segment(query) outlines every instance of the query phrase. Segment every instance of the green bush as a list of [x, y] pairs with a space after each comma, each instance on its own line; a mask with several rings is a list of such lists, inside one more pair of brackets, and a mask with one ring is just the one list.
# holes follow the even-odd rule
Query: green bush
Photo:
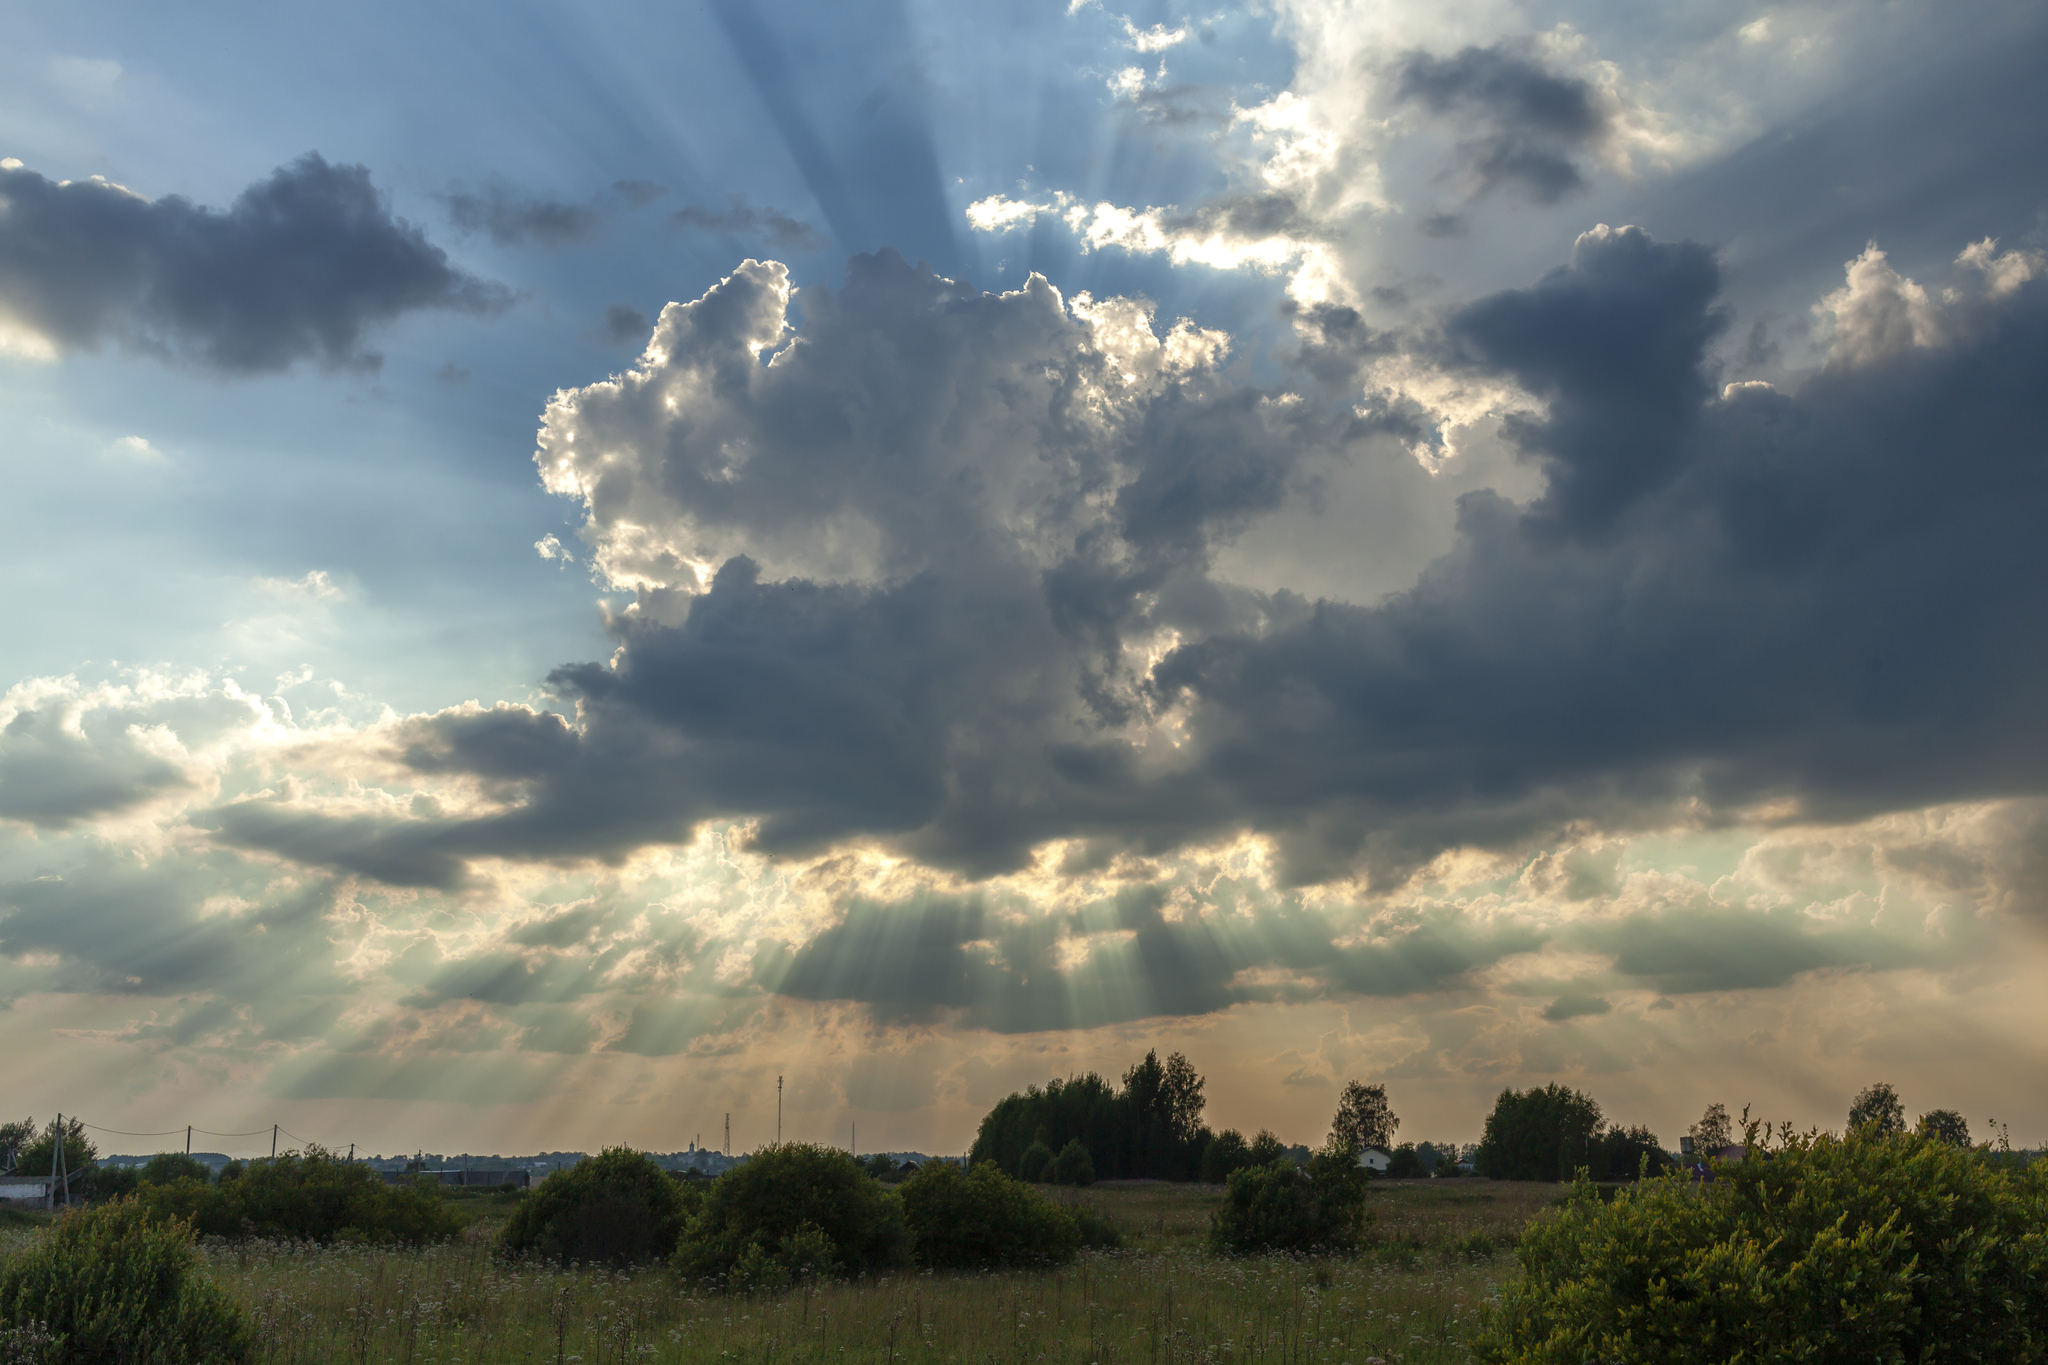
[[26, 1250], [0, 1267], [0, 1324], [10, 1325], [18, 1336], [38, 1323], [50, 1336], [42, 1357], [52, 1365], [112, 1365], [116, 1362], [145, 1361], [155, 1365], [237, 1365], [252, 1355], [252, 1333], [245, 1315], [229, 1294], [201, 1272], [189, 1225], [155, 1220], [138, 1200], [125, 1199], [63, 1217]]
[[443, 1202], [438, 1187], [422, 1183], [388, 1184], [367, 1165], [348, 1162], [316, 1145], [308, 1149], [249, 1164], [241, 1178], [210, 1185], [190, 1176], [161, 1185], [143, 1184], [135, 1197], [157, 1216], [187, 1219], [200, 1234], [231, 1238], [251, 1237], [328, 1242], [335, 1240], [417, 1244], [445, 1240], [460, 1230], [463, 1221]]
[[1222, 1254], [1295, 1253], [1350, 1253], [1358, 1247], [1366, 1219], [1365, 1201], [1368, 1173], [1357, 1165], [1355, 1155], [1343, 1145], [1330, 1145], [1317, 1152], [1305, 1169], [1287, 1157], [1232, 1173], [1227, 1183], [1227, 1203], [1211, 1217], [1210, 1240], [1212, 1249]]
[[1092, 1156], [1086, 1146], [1078, 1139], [1071, 1139], [1053, 1159], [1048, 1174], [1053, 1183], [1068, 1186], [1084, 1186], [1093, 1185], [1095, 1174]]
[[690, 1279], [714, 1282], [736, 1290], [773, 1287], [807, 1274], [850, 1275], [896, 1266], [903, 1261], [905, 1237], [902, 1209], [895, 1193], [881, 1186], [854, 1157], [840, 1150], [809, 1144], [783, 1144], [763, 1150], [712, 1183], [697, 1214], [689, 1221], [673, 1257], [673, 1265]]
[[1642, 1182], [1606, 1202], [1582, 1179], [1561, 1207], [1526, 1228], [1518, 1251], [1524, 1277], [1505, 1297], [1483, 1341], [1482, 1360], [1526, 1365], [1597, 1360], [1609, 1365], [1761, 1361], [2042, 1362], [2048, 1348], [2048, 1175], [2000, 1169], [1977, 1152], [1870, 1124], [1847, 1135], [1786, 1136], [1768, 1153], [1752, 1145], [1748, 1159], [1718, 1166], [1714, 1183], [1698, 1187], [1677, 1176]]
[[619, 1266], [665, 1260], [673, 1253], [690, 1209], [703, 1195], [673, 1179], [646, 1155], [626, 1148], [607, 1148], [596, 1157], [550, 1174], [517, 1208], [496, 1242], [497, 1251], [506, 1255], [532, 1255], [558, 1263], [578, 1262]]
[[210, 1183], [213, 1175], [205, 1165], [185, 1153], [168, 1152], [155, 1155], [142, 1169], [139, 1178], [142, 1183], [164, 1185], [180, 1179], [189, 1178]]
[[[950, 1162], [933, 1162], [901, 1186], [904, 1215], [911, 1236], [913, 1257], [921, 1266], [969, 1268], [1057, 1264], [1072, 1260], [1084, 1242], [1082, 1221], [1023, 1182], [1007, 1177], [994, 1162], [983, 1162], [967, 1172]], [[1097, 1216], [1087, 1230], [1092, 1239], [1114, 1239], [1116, 1234]]]

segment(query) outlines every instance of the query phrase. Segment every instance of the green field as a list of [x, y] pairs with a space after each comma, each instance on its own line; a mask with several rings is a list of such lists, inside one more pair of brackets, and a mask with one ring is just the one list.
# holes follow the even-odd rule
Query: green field
[[967, 1275], [908, 1272], [751, 1298], [695, 1291], [666, 1270], [556, 1269], [494, 1262], [488, 1244], [517, 1196], [462, 1200], [475, 1220], [459, 1241], [422, 1251], [255, 1243], [207, 1247], [213, 1273], [245, 1302], [256, 1322], [261, 1360], [279, 1365], [487, 1365], [491, 1362], [586, 1365], [676, 1361], [910, 1363], [1091, 1362], [1449, 1362], [1469, 1359], [1463, 1343], [1513, 1263], [1508, 1251], [1527, 1219], [1559, 1196], [1558, 1186], [1481, 1181], [1376, 1183], [1370, 1248], [1354, 1260], [1215, 1259], [1201, 1245], [1220, 1188], [1142, 1183], [1052, 1194], [1093, 1203], [1123, 1230], [1127, 1248], [1054, 1271]]

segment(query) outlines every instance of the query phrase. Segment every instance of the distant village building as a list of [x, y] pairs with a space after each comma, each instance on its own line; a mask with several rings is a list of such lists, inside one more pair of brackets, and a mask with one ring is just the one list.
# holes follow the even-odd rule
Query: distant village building
[[1389, 1153], [1380, 1147], [1368, 1146], [1361, 1150], [1358, 1159], [1358, 1165], [1376, 1173], [1385, 1173], [1389, 1168], [1391, 1157]]

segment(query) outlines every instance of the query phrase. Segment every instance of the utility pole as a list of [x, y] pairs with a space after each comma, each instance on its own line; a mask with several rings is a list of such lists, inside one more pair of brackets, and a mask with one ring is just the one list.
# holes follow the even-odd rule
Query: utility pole
[[188, 1124], [187, 1135], [187, 1140], [185, 1153], [189, 1158], [191, 1151], [193, 1127]]
[[850, 1151], [850, 1155], [857, 1157], [857, 1121], [851, 1125]]
[[778, 1074], [777, 1083], [777, 1112], [776, 1142], [779, 1147], [782, 1140], [782, 1105], [783, 1077]]
[[56, 1118], [56, 1130], [52, 1171], [53, 1177], [61, 1183], [63, 1202], [68, 1209], [69, 1204], [68, 1193], [68, 1169], [66, 1159], [66, 1134], [61, 1113]]
[[730, 1111], [725, 1114], [725, 1128], [724, 1149], [725, 1155], [729, 1158], [731, 1153]]
[[353, 1150], [355, 1144], [351, 1143], [347, 1160], [347, 1164], [353, 1164]]
[[274, 1162], [276, 1154], [279, 1125], [274, 1124], [273, 1129], [273, 1140], [271, 1157]]

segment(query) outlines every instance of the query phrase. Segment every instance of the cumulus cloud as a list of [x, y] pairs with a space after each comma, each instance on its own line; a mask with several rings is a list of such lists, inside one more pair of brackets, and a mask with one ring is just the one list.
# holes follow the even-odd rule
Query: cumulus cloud
[[362, 166], [338, 166], [311, 153], [249, 188], [226, 211], [199, 207], [176, 195], [153, 201], [104, 180], [53, 181], [16, 163], [0, 168], [0, 329], [17, 351], [50, 354], [113, 342], [139, 352], [228, 373], [273, 373], [306, 359], [337, 369], [375, 370], [382, 358], [365, 345], [365, 333], [410, 312], [429, 309], [489, 314], [510, 302], [505, 290], [457, 270], [418, 228], [392, 216]]
[[[1310, 456], [1353, 459], [1385, 424], [1298, 391], [1241, 384], [1216, 368], [1225, 340], [1123, 301], [1065, 300], [1041, 279], [1006, 295], [980, 295], [888, 256], [857, 261], [843, 290], [794, 293], [781, 266], [750, 262], [698, 301], [667, 307], [637, 369], [554, 400], [536, 454], [548, 487], [581, 503], [595, 565], [638, 600], [613, 620], [618, 653], [553, 675], [577, 721], [513, 706], [417, 719], [403, 758], [419, 773], [470, 774], [497, 804], [455, 817], [329, 812], [276, 795], [222, 809], [225, 839], [406, 884], [456, 886], [474, 858], [616, 858], [715, 818], [746, 818], [758, 849], [787, 858], [867, 839], [969, 878], [1020, 869], [1062, 839], [1154, 855], [1253, 830], [1279, 849], [1282, 881], [1399, 883], [1449, 848], [1513, 848], [1586, 820], [1620, 829], [1789, 815], [1836, 818], [2031, 787], [2047, 737], [2029, 704], [2039, 587], [2002, 569], [2023, 555], [2045, 490], [2022, 453], [2040, 401], [2027, 377], [2048, 325], [2037, 280], [1987, 299], [1952, 341], [1821, 373], [1795, 393], [1716, 382], [1717, 266], [1705, 248], [1600, 227], [1542, 281], [1449, 311], [1440, 323], [1438, 363], [1532, 396], [1502, 429], [1548, 485], [1527, 507], [1483, 491], [1464, 497], [1456, 545], [1409, 590], [1374, 605], [1248, 591], [1218, 579], [1216, 552], [1291, 495]], [[1939, 451], [1975, 451], [1975, 478], [1947, 478]]]

